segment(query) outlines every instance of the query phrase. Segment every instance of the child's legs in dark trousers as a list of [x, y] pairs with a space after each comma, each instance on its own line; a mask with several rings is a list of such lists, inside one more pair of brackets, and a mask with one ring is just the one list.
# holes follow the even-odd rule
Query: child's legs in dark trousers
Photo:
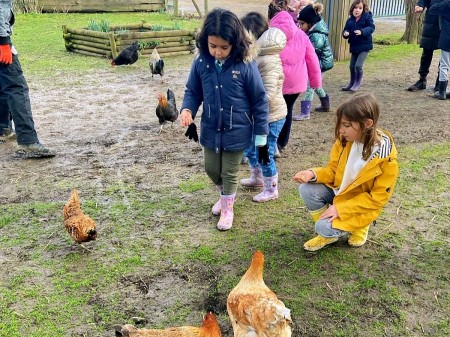
[[422, 54], [421, 57], [419, 70], [418, 72], [421, 77], [425, 77], [428, 75], [433, 56], [433, 54], [434, 50], [432, 49], [423, 48]]
[[231, 195], [237, 192], [238, 180], [238, 173], [240, 166], [240, 162], [244, 151], [230, 152], [221, 151], [219, 154], [214, 151], [206, 148], [204, 148], [205, 171], [215, 185], [223, 185], [223, 195]]
[[17, 141], [19, 145], [33, 144], [39, 141], [34, 127], [34, 123], [31, 110], [31, 106], [29, 96], [29, 89], [25, 79], [17, 56], [13, 54], [13, 63], [9, 65], [0, 64], [0, 91], [1, 101], [6, 100], [15, 125], [15, 128], [17, 136]]
[[[325, 185], [324, 184], [306, 183], [299, 186], [300, 195], [308, 209], [311, 212], [319, 210], [333, 204], [333, 200], [335, 195], [333, 190]], [[315, 223], [315, 229], [316, 233], [323, 237], [328, 238], [335, 237], [339, 237], [345, 234], [347, 232], [332, 228], [332, 223], [327, 219], [318, 219]]]
[[350, 65], [350, 69], [352, 72], [355, 71], [360, 71], [360, 73], [363, 69], [363, 65], [368, 55], [368, 52], [361, 52], [359, 53], [352, 53], [351, 56]]
[[5, 128], [9, 128], [11, 127], [11, 123], [10, 112], [6, 97], [3, 97], [6, 95], [0, 95], [0, 134]]
[[297, 94], [286, 94], [282, 96], [284, 97], [287, 107], [287, 113], [286, 120], [280, 133], [277, 142], [280, 147], [286, 147], [288, 143], [292, 124], [292, 113], [294, 104], [296, 100], [299, 95], [299, 93], [295, 93]]
[[450, 52], [448, 51], [441, 50], [441, 55], [439, 69], [439, 80], [440, 82], [444, 81], [448, 81], [448, 74], [450, 67]]

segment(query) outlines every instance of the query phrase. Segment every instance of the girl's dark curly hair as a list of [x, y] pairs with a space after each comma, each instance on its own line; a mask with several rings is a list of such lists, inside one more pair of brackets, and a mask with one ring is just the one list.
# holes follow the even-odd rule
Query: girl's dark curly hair
[[[371, 156], [373, 145], [379, 144], [379, 140], [377, 138], [377, 123], [379, 118], [380, 110], [379, 105], [374, 95], [370, 93], [357, 93], [346, 100], [337, 108], [336, 116], [335, 137], [340, 140], [344, 147], [347, 142], [341, 135], [339, 131], [342, 120], [344, 118], [348, 121], [356, 123], [359, 125], [362, 134], [363, 150], [363, 159], [366, 160]], [[371, 119], [373, 122], [372, 127], [366, 128], [365, 123], [366, 119]]]
[[352, 16], [353, 14], [353, 9], [354, 9], [356, 5], [361, 4], [363, 5], [363, 12], [369, 12], [370, 10], [369, 6], [366, 0], [354, 0], [350, 7], [349, 11], [349, 15]]
[[196, 40], [196, 45], [202, 55], [204, 53], [209, 53], [208, 48], [208, 36], [217, 36], [229, 42], [232, 47], [232, 50], [230, 56], [236, 62], [240, 62], [244, 60], [247, 54], [249, 48], [250, 42], [246, 36], [244, 27], [239, 19], [235, 14], [228, 10], [219, 8], [215, 8], [207, 14], [200, 32]]

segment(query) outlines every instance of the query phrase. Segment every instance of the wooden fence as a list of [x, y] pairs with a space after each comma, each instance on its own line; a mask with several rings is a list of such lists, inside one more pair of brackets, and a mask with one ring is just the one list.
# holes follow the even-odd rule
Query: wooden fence
[[126, 0], [128, 1], [120, 0], [38, 0], [39, 5], [38, 6], [44, 12], [51, 12], [49, 13], [58, 12], [130, 12], [153, 11], [157, 11], [165, 9], [165, 0]]
[[[156, 46], [160, 56], [172, 56], [190, 54], [195, 48], [195, 32], [187, 30], [178, 30], [152, 31], [150, 24], [142, 22], [138, 24], [122, 26], [111, 26], [109, 32], [101, 32], [84, 29], [76, 29], [63, 26], [63, 37], [65, 41], [65, 50], [91, 56], [101, 56], [109, 58], [114, 58], [124, 49], [130, 45], [135, 41], [138, 41], [140, 46], [140, 54], [147, 55], [151, 53]], [[123, 33], [115, 33], [119, 29], [128, 31]]]

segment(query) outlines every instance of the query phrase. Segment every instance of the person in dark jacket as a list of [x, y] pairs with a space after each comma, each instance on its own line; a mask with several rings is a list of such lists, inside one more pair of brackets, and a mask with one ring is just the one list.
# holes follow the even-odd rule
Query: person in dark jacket
[[[334, 65], [333, 53], [331, 47], [328, 37], [329, 33], [327, 25], [321, 15], [324, 6], [320, 3], [316, 3], [313, 5], [309, 5], [303, 8], [300, 12], [297, 19], [299, 27], [307, 34], [317, 54], [321, 70], [322, 82], [323, 84], [323, 77], [326, 71], [330, 70]], [[312, 89], [309, 84], [303, 100], [301, 102], [301, 110], [299, 114], [293, 116], [293, 120], [300, 121], [309, 119], [310, 115], [314, 92], [318, 95], [321, 103], [320, 107], [315, 108], [315, 111], [326, 112], [330, 111], [330, 100], [329, 96], [322, 87], [314, 89]]]
[[[235, 14], [228, 10], [217, 8], [207, 14], [197, 40], [199, 55], [193, 62], [186, 86], [185, 94], [181, 109], [181, 126], [190, 128], [201, 104], [203, 103], [201, 122], [200, 142], [204, 149], [204, 162], [206, 173], [216, 186], [221, 198], [212, 208], [212, 214], [221, 216], [217, 225], [218, 230], [227, 230], [232, 227], [234, 214], [233, 209], [238, 183], [238, 173], [241, 159], [245, 149], [252, 144], [267, 150], [268, 120], [269, 107], [267, 94], [255, 60], [249, 54], [250, 41], [246, 36], [244, 27]], [[255, 134], [254, 144], [252, 138]]]
[[[51, 157], [56, 155], [40, 143], [35, 130], [34, 126], [29, 95], [29, 89], [23, 74], [16, 50], [11, 42], [12, 28], [14, 21], [14, 14], [12, 10], [12, 0], [0, 1], [0, 105], [0, 120], [8, 120], [11, 115], [14, 122], [17, 139], [18, 147], [16, 155], [27, 158], [34, 158]], [[11, 134], [11, 129], [8, 123], [8, 127], [3, 126], [0, 130], [0, 136], [4, 137]]]
[[450, 0], [441, 0], [441, 1], [432, 5], [428, 10], [431, 15], [441, 15], [441, 32], [438, 46], [441, 50], [441, 56], [439, 66], [439, 76], [438, 95], [435, 95], [441, 100], [446, 100], [446, 91], [448, 83], [448, 74], [450, 67]]
[[[440, 30], [439, 19], [438, 15], [431, 14], [427, 9], [425, 15], [424, 22], [420, 44], [422, 51], [419, 70], [419, 80], [407, 89], [409, 91], [417, 91], [426, 89], [427, 82], [427, 78], [432, 60], [434, 50], [439, 49], [438, 44], [441, 31]], [[422, 13], [425, 8], [429, 8], [436, 0], [420, 0], [414, 8], [415, 13]], [[438, 91], [438, 79], [437, 77], [434, 91]]]
[[372, 14], [369, 10], [369, 7], [366, 0], [354, 0], [349, 10], [349, 16], [350, 16], [346, 22], [342, 35], [344, 39], [348, 39], [350, 46], [351, 59], [350, 62], [350, 81], [348, 85], [342, 88], [343, 91], [357, 91], [361, 84], [363, 76], [363, 65], [369, 51], [373, 49], [372, 35], [375, 30], [375, 27]]

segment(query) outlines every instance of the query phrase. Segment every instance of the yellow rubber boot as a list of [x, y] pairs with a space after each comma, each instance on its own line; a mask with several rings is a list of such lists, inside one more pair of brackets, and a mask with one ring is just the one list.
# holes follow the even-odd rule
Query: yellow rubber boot
[[[314, 238], [304, 243], [304, 249], [308, 251], [315, 251], [319, 250], [327, 245], [337, 241], [339, 239], [337, 238], [326, 238], [319, 235]], [[315, 224], [318, 221], [321, 215], [328, 207], [328, 205], [326, 205], [321, 208], [317, 210], [311, 211], [309, 211], [312, 218]]]
[[367, 226], [351, 232], [350, 236], [348, 240], [348, 244], [354, 247], [360, 247], [365, 244], [366, 240], [367, 242], [368, 233], [370, 225], [367, 225]]
[[325, 205], [325, 206], [317, 210], [311, 211], [309, 211], [312, 218], [315, 224], [319, 219], [320, 215], [328, 208], [328, 205]]
[[304, 249], [308, 251], [316, 251], [321, 249], [327, 245], [328, 245], [337, 241], [339, 241], [337, 237], [330, 238], [326, 238], [319, 235], [314, 238], [304, 243]]

